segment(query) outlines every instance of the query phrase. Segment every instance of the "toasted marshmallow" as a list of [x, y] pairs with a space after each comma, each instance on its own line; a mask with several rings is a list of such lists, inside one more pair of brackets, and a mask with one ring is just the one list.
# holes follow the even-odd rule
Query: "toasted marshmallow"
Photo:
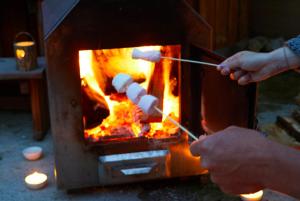
[[112, 84], [118, 93], [122, 93], [126, 92], [127, 89], [130, 84], [133, 83], [133, 80], [130, 75], [122, 73], [117, 74], [114, 78], [113, 77]]
[[143, 51], [140, 50], [135, 48], [134, 50], [133, 48], [132, 54], [132, 58], [135, 59], [140, 59], [152, 62], [156, 62], [160, 61], [161, 57], [161, 52], [159, 50]]
[[145, 114], [150, 115], [155, 111], [155, 107], [156, 107], [158, 103], [158, 99], [155, 97], [151, 95], [144, 95], [144, 97], [143, 95], [138, 103], [138, 106], [142, 109]]
[[139, 85], [139, 84], [135, 82], [131, 84], [130, 84], [127, 89], [126, 92], [127, 98], [131, 100], [134, 104], [138, 104], [139, 101], [142, 96], [146, 95], [146, 90]]

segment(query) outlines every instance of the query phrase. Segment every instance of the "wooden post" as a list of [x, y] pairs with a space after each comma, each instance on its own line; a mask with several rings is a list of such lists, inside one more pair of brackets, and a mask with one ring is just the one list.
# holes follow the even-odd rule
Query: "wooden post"
[[30, 83], [31, 103], [33, 123], [33, 129], [34, 133], [33, 134], [33, 138], [36, 140], [42, 140], [44, 137], [49, 127], [49, 120], [48, 103], [45, 79], [32, 79], [31, 78]]

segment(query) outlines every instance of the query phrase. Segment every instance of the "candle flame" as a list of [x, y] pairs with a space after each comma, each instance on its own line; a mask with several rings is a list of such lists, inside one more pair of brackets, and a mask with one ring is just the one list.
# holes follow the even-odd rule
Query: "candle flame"
[[247, 199], [252, 200], [257, 200], [258, 201], [259, 199], [260, 201], [263, 195], [263, 190], [261, 190], [259, 191], [254, 193], [248, 194], [241, 194], [241, 196]]
[[25, 182], [28, 184], [35, 185], [40, 184], [46, 181], [47, 180], [47, 176], [45, 174], [37, 172], [35, 172], [25, 177]]
[[21, 41], [23, 42], [18, 42], [14, 44], [17, 46], [25, 47], [29, 46], [33, 46], [35, 43], [32, 41]]
[[16, 57], [19, 59], [21, 59], [25, 57], [25, 51], [22, 49], [17, 49], [16, 52]]

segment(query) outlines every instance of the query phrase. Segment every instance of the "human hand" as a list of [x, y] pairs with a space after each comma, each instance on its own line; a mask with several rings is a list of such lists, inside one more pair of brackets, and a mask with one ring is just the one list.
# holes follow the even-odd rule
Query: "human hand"
[[268, 171], [272, 164], [270, 163], [270, 150], [268, 150], [273, 143], [261, 136], [261, 134], [254, 130], [246, 129], [233, 126], [209, 136], [205, 137], [202, 136], [199, 140], [193, 142], [190, 148], [192, 154], [196, 156], [201, 155], [201, 166], [208, 169], [210, 173], [211, 179], [214, 183], [218, 184], [224, 192], [232, 194], [239, 194], [252, 193], [262, 189], [265, 187], [265, 179]]
[[287, 70], [297, 68], [300, 64], [300, 60], [288, 47], [284, 47], [269, 53], [259, 53], [247, 51], [243, 51], [238, 53], [227, 59], [216, 68], [221, 71], [221, 74], [226, 75], [230, 75], [230, 79], [237, 80], [240, 85], [243, 85], [264, 80], [270, 77]]

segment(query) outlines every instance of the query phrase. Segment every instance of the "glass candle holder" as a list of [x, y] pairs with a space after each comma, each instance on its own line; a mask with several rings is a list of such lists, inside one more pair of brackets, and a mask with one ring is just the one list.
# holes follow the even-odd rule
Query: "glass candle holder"
[[[28, 71], [36, 68], [37, 66], [37, 59], [36, 46], [35, 42], [33, 38], [29, 33], [25, 32], [21, 32], [17, 34], [14, 43], [14, 50], [17, 67], [18, 70], [23, 71]], [[25, 36], [29, 38], [31, 39], [28, 41], [17, 41], [21, 36]]]

